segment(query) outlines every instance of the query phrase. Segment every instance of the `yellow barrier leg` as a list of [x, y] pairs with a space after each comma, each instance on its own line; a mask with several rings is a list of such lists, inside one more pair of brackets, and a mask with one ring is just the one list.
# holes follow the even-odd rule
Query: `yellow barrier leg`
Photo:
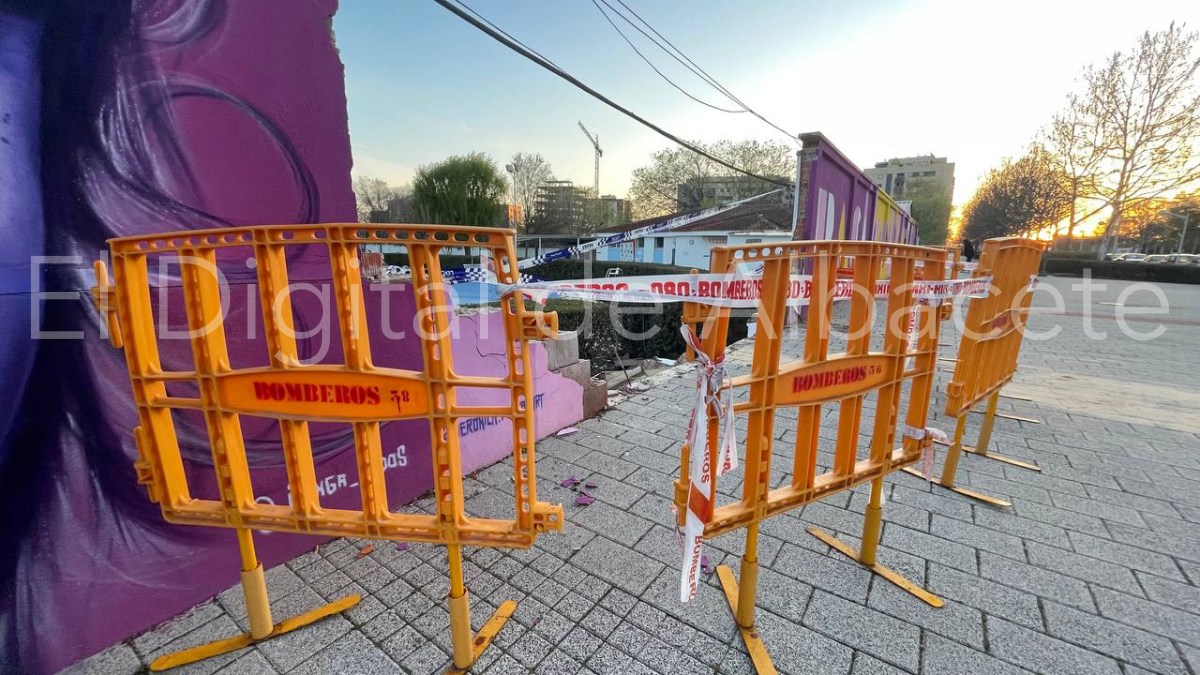
[[287, 633], [348, 609], [359, 603], [362, 597], [354, 594], [273, 625], [263, 569], [256, 556], [250, 530], [238, 527], [237, 534], [242, 560], [241, 578], [251, 632], [197, 646], [160, 657], [150, 664], [150, 670], [157, 672], [181, 666], [244, 648], [263, 640]]
[[732, 570], [726, 565], [718, 566], [717, 572], [731, 610], [758, 675], [775, 675], [777, 671], [759, 633], [755, 630], [754, 621], [758, 569], [757, 550], [758, 521], [748, 524], [746, 536], [746, 546], [741, 565], [741, 580], [735, 579]]
[[[957, 419], [954, 438], [948, 448], [943, 467], [941, 478], [931, 477], [930, 482], [939, 485], [964, 496], [996, 506], [1005, 507], [1012, 506], [1009, 501], [964, 488], [955, 485], [957, 467], [963, 451], [974, 453], [973, 449], [963, 444], [967, 418], [963, 415]], [[910, 466], [901, 469], [905, 472], [925, 480], [925, 475]]]
[[964, 451], [983, 457], [988, 458], [1015, 466], [1035, 471], [1041, 471], [1039, 466], [1004, 456], [989, 453], [990, 439], [996, 417], [1003, 417], [1007, 419], [1015, 419], [1019, 421], [1038, 421], [1012, 416], [998, 415], [996, 411], [1000, 394], [998, 390], [989, 399], [976, 447], [963, 447]]
[[517, 602], [510, 600], [504, 602], [477, 634], [472, 634], [468, 595], [464, 584], [461, 545], [451, 544], [447, 548], [450, 569], [449, 574], [450, 579], [449, 606], [453, 653], [453, 662], [447, 673], [466, 673], [479, 657], [483, 653], [516, 610]]
[[939, 608], [943, 606], [943, 601], [937, 596], [904, 577], [897, 572], [878, 563], [876, 557], [882, 526], [882, 502], [883, 476], [872, 481], [870, 500], [865, 514], [862, 536], [862, 549], [858, 551], [824, 531], [814, 527], [808, 528], [808, 532], [837, 551], [858, 562], [869, 570], [930, 605]]

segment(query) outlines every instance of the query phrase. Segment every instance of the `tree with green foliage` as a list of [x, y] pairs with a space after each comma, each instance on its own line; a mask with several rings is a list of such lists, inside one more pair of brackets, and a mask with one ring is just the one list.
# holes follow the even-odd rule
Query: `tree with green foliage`
[[952, 205], [952, 188], [948, 181], [924, 178], [914, 178], [905, 185], [904, 199], [911, 200], [911, 215], [918, 225], [919, 240], [924, 245], [939, 246], [947, 241]]
[[1033, 145], [1027, 154], [1016, 161], [1005, 159], [999, 168], [991, 170], [963, 210], [963, 236], [975, 240], [1019, 234], [1029, 236], [1046, 227], [1053, 227], [1069, 215], [1072, 205], [1069, 180], [1054, 156], [1039, 145]]
[[422, 220], [427, 223], [482, 226], [498, 226], [501, 212], [501, 201], [507, 189], [507, 182], [502, 172], [488, 155], [480, 152], [461, 156], [453, 156], [441, 162], [421, 167], [413, 183], [412, 194], [413, 208]]

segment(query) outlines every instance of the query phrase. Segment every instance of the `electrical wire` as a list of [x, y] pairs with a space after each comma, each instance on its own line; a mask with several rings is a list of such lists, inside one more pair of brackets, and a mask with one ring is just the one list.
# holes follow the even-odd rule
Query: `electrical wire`
[[657, 67], [638, 48], [617, 25], [597, 0], [592, 0], [592, 3], [612, 27], [638, 56], [665, 81], [684, 95], [696, 102], [721, 112], [732, 113], [746, 113], [743, 108], [738, 110], [723, 108], [703, 100], [690, 93], [674, 82]]
[[582, 82], [549, 60], [505, 33], [499, 28], [491, 27], [489, 22], [481, 18], [477, 19], [470, 14], [478, 14], [462, 2], [453, 3], [448, 0], [432, 0], [441, 6], [508, 48], [572, 84], [607, 105], [685, 148], [734, 171], [771, 184], [792, 188], [792, 183], [760, 175], [741, 168], [671, 133], [606, 97]]
[[793, 142], [797, 142], [797, 136], [767, 119], [762, 115], [747, 105], [692, 60], [628, 5], [622, 0], [616, 1], [643, 24], [670, 48], [665, 47], [653, 37], [605, 0], [599, 0], [654, 43], [666, 53], [741, 107], [747, 112], [785, 135]]

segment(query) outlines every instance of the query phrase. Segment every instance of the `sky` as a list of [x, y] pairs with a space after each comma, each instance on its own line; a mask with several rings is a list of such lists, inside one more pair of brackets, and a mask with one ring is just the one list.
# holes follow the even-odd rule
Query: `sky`
[[[1019, 155], [1078, 85], [1083, 67], [1101, 62], [1115, 50], [1132, 48], [1143, 31], [1164, 29], [1172, 20], [1200, 29], [1200, 2], [1195, 0], [1077, 1], [1051, 0], [998, 2], [918, 0], [868, 1], [744, 0], [624, 0], [693, 61], [759, 113], [793, 134], [820, 131], [863, 169], [887, 158], [931, 153], [956, 163], [955, 205], [966, 203], [984, 174], [1007, 156]], [[458, 154], [481, 150], [503, 165], [514, 152], [542, 153], [558, 177], [589, 187], [593, 180], [593, 149], [576, 122], [600, 136], [600, 193], [625, 196], [634, 169], [650, 164], [652, 153], [674, 144], [511, 51], [430, 0], [342, 0], [334, 21], [335, 36], [345, 67], [354, 172], [400, 184], [409, 181], [418, 167]], [[627, 46], [590, 0], [467, 0], [473, 9], [599, 92], [682, 138], [702, 141], [789, 138], [749, 115], [718, 112], [692, 101], [663, 81]], [[697, 97], [727, 108], [730, 102], [614, 17], [615, 21], [671, 79]]]

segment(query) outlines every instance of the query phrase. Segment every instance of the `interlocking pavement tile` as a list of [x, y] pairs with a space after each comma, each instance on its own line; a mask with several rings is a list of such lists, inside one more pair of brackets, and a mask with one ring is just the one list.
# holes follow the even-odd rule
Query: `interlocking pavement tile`
[[1087, 587], [1083, 582], [1051, 571], [985, 552], [980, 553], [980, 575], [986, 578], [1010, 586], [1090, 612], [1095, 613], [1095, 606]]
[[603, 644], [586, 662], [587, 667], [599, 675], [622, 675], [630, 670], [633, 662], [633, 657], [608, 644]]
[[993, 617], [987, 621], [987, 632], [990, 654], [1038, 673], [1052, 673], [1056, 675], [1119, 675], [1121, 671], [1117, 662], [1108, 657]]
[[942, 538], [889, 523], [884, 528], [882, 542], [885, 546], [974, 574], [977, 570], [977, 557], [975, 549]]
[[1097, 516], [1107, 521], [1145, 527], [1145, 522], [1136, 510], [1112, 504], [1106, 501], [1091, 498], [1052, 493], [1052, 500], [1055, 506], [1067, 510]]
[[[1102, 520], [1094, 516], [1077, 513], [1060, 509], [1040, 502], [1021, 499], [1012, 499], [1012, 509], [1014, 513], [1022, 518], [1057, 526], [1069, 531], [1075, 531], [1097, 536], [1107, 536], [1108, 532]], [[1060, 547], [1069, 547], [1069, 542], [1063, 542]]]
[[1035, 540], [1045, 544], [1062, 548], [1069, 548], [1070, 544], [1065, 529], [1057, 526], [1040, 522], [1012, 514], [1011, 510], [1005, 511], [988, 508], [979, 508], [975, 514], [975, 524], [986, 528], [1011, 534], [1027, 540]]
[[133, 639], [132, 645], [138, 654], [145, 655], [167, 643], [211, 621], [224, 613], [222, 606], [213, 600], [200, 605], [169, 621], [163, 623], [141, 634]]
[[1164, 604], [1194, 613], [1200, 612], [1200, 587], [1171, 581], [1153, 575], [1138, 573], [1139, 578], [1148, 598], [1152, 601]]
[[584, 527], [627, 546], [634, 546], [655, 524], [626, 510], [619, 509], [603, 502], [598, 501], [568, 514], [572, 524]]
[[893, 584], [877, 579], [871, 588], [868, 606], [902, 620], [979, 649], [983, 649], [983, 615], [979, 610], [955, 601], [943, 598], [944, 607], [935, 608]]
[[1181, 581], [1185, 580], [1177, 565], [1170, 557], [1135, 547], [1078, 533], [1073, 531], [1069, 536], [1075, 551], [1088, 556], [1117, 563], [1136, 570], [1140, 570]]
[[851, 670], [851, 675], [901, 675], [906, 672], [893, 666], [868, 655], [863, 652], [856, 652]]
[[86, 659], [62, 671], [61, 675], [134, 675], [142, 671], [143, 666], [133, 648], [126, 644], [118, 644]]
[[507, 653], [531, 669], [543, 660], [554, 649], [550, 643], [534, 632], [527, 632], [507, 649]]
[[444, 671], [450, 663], [449, 655], [437, 645], [432, 643], [426, 643], [398, 663], [406, 670], [414, 675], [430, 675]]
[[1134, 527], [1112, 523], [1108, 526], [1113, 539], [1119, 542], [1183, 559], [1200, 562], [1200, 540], [1184, 537], [1179, 537], [1160, 533], [1141, 527]]
[[1037, 597], [981, 578], [973, 574], [965, 574], [953, 569], [934, 564], [930, 570], [930, 579], [926, 589], [935, 594], [961, 602], [991, 615], [1000, 616], [1033, 628], [1042, 629], [1042, 621]]
[[921, 673], [925, 675], [1023, 675], [1028, 671], [947, 639], [934, 635], [926, 634]]
[[934, 514], [930, 530], [931, 534], [984, 551], [1023, 561], [1025, 557], [1021, 539], [1014, 536], [954, 519]]
[[865, 602], [873, 573], [843, 556], [836, 557], [818, 553], [789, 544], [785, 544], [772, 565], [773, 571], [856, 602]]
[[1158, 673], [1178, 673], [1186, 675], [1187, 670], [1170, 640], [1098, 616], [1077, 611], [1048, 601], [1044, 606], [1048, 633], [1055, 637], [1148, 669]]
[[604, 644], [601, 639], [581, 627], [576, 627], [560, 642], [557, 648], [577, 661], [584, 662], [591, 658], [600, 648]]
[[775, 613], [783, 617], [797, 620], [803, 616], [812, 593], [812, 586], [787, 576], [775, 572], [767, 568], [760, 568], [758, 580], [759, 588], [770, 590], [758, 594], [757, 606]]
[[916, 626], [903, 622], [881, 613], [816, 589], [804, 617], [804, 625], [842, 643], [905, 669], [915, 672], [919, 665], [920, 647], [920, 629]]
[[1089, 583], [1107, 587], [1141, 596], [1141, 589], [1132, 571], [1124, 566], [1033, 542], [1026, 542], [1026, 549], [1030, 561], [1034, 566], [1054, 571], [1081, 579]]
[[358, 631], [352, 631], [325, 648], [290, 672], [299, 675], [322, 675], [333, 672], [351, 672], [359, 675], [388, 674], [396, 672], [398, 667], [394, 661]]
[[[922, 489], [917, 489], [898, 484], [893, 487], [892, 497], [894, 501], [923, 509], [932, 513], [939, 514], [960, 520], [970, 520], [972, 516], [972, 504], [965, 498], [950, 493], [934, 492], [930, 488]], [[885, 513], [891, 507], [890, 503], [884, 509]]]
[[278, 672], [260, 652], [251, 649], [232, 663], [217, 671], [217, 675], [270, 675]]
[[[761, 636], [777, 667], [785, 673], [807, 674], [832, 673], [847, 673], [854, 653], [846, 645], [802, 626], [796, 622], [766, 611], [757, 611], [754, 626]], [[734, 638], [739, 649], [744, 649], [740, 637]]]
[[1195, 646], [1200, 646], [1200, 615], [1183, 611], [1105, 589], [1097, 588], [1094, 592], [1102, 616]]
[[604, 537], [596, 537], [590, 541], [569, 560], [571, 564], [636, 596], [642, 595], [662, 570], [664, 565]]

